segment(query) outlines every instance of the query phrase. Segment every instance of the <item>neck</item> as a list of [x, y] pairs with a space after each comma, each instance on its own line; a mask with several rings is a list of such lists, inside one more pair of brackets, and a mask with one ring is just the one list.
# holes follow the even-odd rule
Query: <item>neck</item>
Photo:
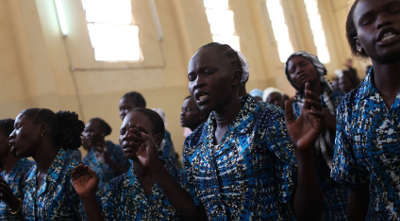
[[321, 95], [322, 93], [322, 85], [319, 79], [314, 82], [312, 82], [310, 86], [311, 86], [311, 90], [315, 93]]
[[53, 145], [47, 142], [41, 145], [37, 148], [36, 154], [35, 154], [32, 156], [35, 161], [39, 172], [46, 173], [47, 173], [48, 170], [50, 166], [54, 160], [58, 152], [58, 148], [57, 148]]
[[377, 89], [385, 96], [396, 96], [400, 89], [400, 61], [399, 61], [395, 63], [385, 64], [381, 64], [377, 62], [373, 61], [374, 67], [374, 83]]
[[222, 106], [221, 110], [215, 111], [215, 113], [217, 125], [218, 128], [223, 128], [229, 126], [233, 121], [235, 117], [240, 110], [241, 109], [241, 105], [240, 98], [238, 97], [236, 97], [233, 99], [228, 103]]
[[13, 169], [15, 165], [18, 160], [13, 154], [9, 153], [8, 155], [3, 158], [0, 159], [2, 163], [1, 168], [2, 171], [6, 171], [6, 173], [9, 173]]

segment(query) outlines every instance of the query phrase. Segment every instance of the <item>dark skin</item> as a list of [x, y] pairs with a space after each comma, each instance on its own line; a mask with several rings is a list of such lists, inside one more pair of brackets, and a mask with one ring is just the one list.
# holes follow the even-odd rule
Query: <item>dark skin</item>
[[206, 116], [201, 112], [200, 111], [192, 97], [191, 97], [184, 99], [181, 109], [180, 119], [181, 121], [181, 126], [190, 128], [193, 131], [195, 129], [205, 120]]
[[[9, 135], [9, 140], [11, 147], [11, 152], [19, 158], [26, 157], [32, 157], [36, 162], [38, 173], [37, 177], [38, 181], [37, 187], [41, 185], [47, 175], [47, 171], [57, 154], [58, 148], [54, 144], [50, 135], [50, 131], [46, 124], [39, 123], [35, 123], [27, 116], [19, 114], [15, 120], [13, 132]], [[6, 202], [9, 202], [10, 207], [14, 209], [16, 205], [21, 206], [18, 199], [13, 195], [10, 188], [5, 188], [3, 182], [2, 189], [3, 193], [7, 198]]]
[[267, 97], [266, 102], [267, 103], [273, 104], [283, 109], [284, 109], [284, 103], [282, 95], [278, 92], [273, 92]]
[[[135, 169], [135, 174], [141, 183], [145, 193], [148, 197], [152, 193], [152, 189], [155, 182], [160, 186], [170, 202], [185, 218], [197, 220], [203, 217], [197, 210], [189, 194], [176, 183], [175, 179], [167, 171], [157, 156], [157, 147], [160, 146], [163, 136], [162, 134], [156, 134], [152, 133], [152, 127], [151, 122], [144, 113], [136, 112], [132, 112], [126, 115], [121, 127], [120, 143], [124, 151], [125, 156], [133, 160], [133, 165]], [[73, 172], [72, 179], [74, 187], [83, 202], [84, 207], [88, 220], [104, 220], [101, 213], [100, 207], [97, 202], [95, 196], [97, 188], [98, 179], [96, 174], [86, 166], [82, 165], [76, 168]]]
[[[373, 76], [374, 84], [386, 105], [390, 109], [397, 95], [400, 91], [400, 79], [398, 72], [400, 65], [400, 38], [398, 34], [393, 37], [386, 39], [382, 38], [384, 34], [389, 32], [400, 33], [400, 0], [382, 0], [378, 1], [370, 0], [359, 1], [354, 10], [353, 19], [357, 32], [356, 41], [356, 48], [360, 51], [364, 51], [371, 60], [374, 67], [374, 72]], [[352, 189], [350, 194], [349, 209], [349, 215], [351, 220], [365, 220], [368, 211], [369, 197], [369, 188], [368, 184], [364, 184], [356, 189]]]
[[[299, 56], [293, 56], [288, 62], [288, 70], [289, 76], [296, 86], [298, 88], [300, 88], [300, 90], [304, 90], [305, 85], [308, 81], [313, 92], [312, 97], [313, 95], [313, 100], [320, 102], [320, 96], [322, 93], [322, 86], [317, 72], [315, 67], [310, 61], [303, 57]], [[322, 119], [321, 124], [322, 122], [322, 129], [327, 129], [333, 133], [335, 133], [336, 129], [336, 119], [335, 115], [332, 115], [327, 108], [321, 108], [320, 112]]]
[[[11, 152], [11, 148], [8, 140], [8, 136], [3, 129], [0, 129], [0, 160], [1, 164], [0, 171], [5, 171], [7, 174], [11, 172], [15, 165], [18, 160]], [[18, 210], [19, 205], [19, 201], [17, 200], [16, 199], [12, 193], [12, 191], [7, 183], [0, 177], [0, 191], [4, 196], [0, 200], [4, 200], [13, 210]]]
[[100, 122], [96, 120], [92, 120], [87, 123], [81, 137], [83, 145], [85, 149], [89, 150], [92, 148], [94, 148], [96, 155], [96, 157], [103, 159], [106, 164], [110, 166], [111, 170], [112, 168], [115, 173], [122, 173], [127, 170], [127, 168], [121, 167], [119, 163], [118, 162], [114, 162], [110, 157], [107, 146], [105, 140], [105, 130], [102, 126]]
[[[239, 93], [241, 87], [240, 78], [231, 67], [229, 59], [216, 47], [208, 47], [200, 49], [192, 58], [189, 65], [188, 75], [189, 83], [189, 89], [197, 104], [201, 110], [215, 111], [217, 123], [217, 127], [215, 133], [216, 143], [220, 143], [224, 135], [241, 108]], [[287, 126], [289, 134], [296, 146], [296, 157], [298, 164], [297, 184], [294, 196], [293, 205], [297, 219], [302, 220], [315, 220], [319, 219], [320, 213], [319, 205], [321, 205], [322, 197], [317, 177], [313, 167], [312, 144], [318, 136], [320, 128], [320, 117], [318, 113], [310, 108], [316, 103], [317, 108], [319, 103], [315, 101], [315, 94], [308, 89], [306, 92], [307, 101], [300, 117], [296, 120], [294, 120], [291, 107], [287, 107]]]

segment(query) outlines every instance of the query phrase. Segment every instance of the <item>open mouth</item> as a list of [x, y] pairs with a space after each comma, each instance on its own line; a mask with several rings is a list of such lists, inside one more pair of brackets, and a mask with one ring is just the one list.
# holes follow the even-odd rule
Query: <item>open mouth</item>
[[202, 104], [204, 104], [209, 98], [208, 94], [205, 92], [199, 91], [201, 92], [197, 92], [195, 95], [196, 102], [201, 105]]
[[399, 33], [393, 29], [388, 29], [386, 30], [381, 32], [378, 37], [378, 44], [382, 46], [387, 45], [394, 43], [398, 41], [400, 37]]

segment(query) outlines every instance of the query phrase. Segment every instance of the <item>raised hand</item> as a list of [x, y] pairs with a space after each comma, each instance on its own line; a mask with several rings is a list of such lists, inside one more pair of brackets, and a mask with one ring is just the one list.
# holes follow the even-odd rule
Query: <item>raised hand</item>
[[95, 196], [97, 190], [98, 182], [98, 178], [96, 173], [87, 166], [82, 164], [80, 164], [73, 170], [71, 175], [72, 179], [72, 183], [75, 190], [80, 197], [81, 198], [89, 198]]
[[305, 100], [300, 116], [295, 120], [290, 100], [285, 102], [285, 106], [286, 122], [289, 135], [294, 143], [295, 143], [298, 150], [309, 150], [313, 145], [316, 139], [321, 131], [321, 115], [322, 117], [320, 99], [318, 94], [311, 92], [310, 85], [307, 81], [305, 88]]
[[15, 211], [16, 211], [20, 210], [20, 206], [21, 206], [19, 201], [18, 198], [16, 198], [8, 184], [0, 177], [0, 201], [4, 201], [7, 205]]
[[137, 150], [136, 152], [136, 156], [139, 161], [142, 165], [143, 167], [148, 168], [152, 171], [158, 170], [161, 166], [161, 163], [157, 157], [157, 146], [153, 137], [147, 133], [145, 132], [140, 132], [141, 137], [143, 138], [143, 142]]

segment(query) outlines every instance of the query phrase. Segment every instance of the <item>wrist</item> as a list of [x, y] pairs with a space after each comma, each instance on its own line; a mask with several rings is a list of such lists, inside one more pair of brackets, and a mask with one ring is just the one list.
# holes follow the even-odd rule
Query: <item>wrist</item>
[[10, 208], [10, 213], [13, 215], [20, 214], [22, 209], [22, 204], [21, 200], [18, 199], [18, 198], [14, 198], [16, 199], [13, 199], [9, 206]]
[[95, 192], [91, 192], [80, 196], [80, 200], [81, 199], [83, 203], [90, 203], [96, 200], [96, 194]]
[[160, 174], [161, 172], [162, 174], [163, 169], [163, 165], [161, 161], [162, 160], [156, 159], [152, 162], [152, 163], [150, 167], [150, 170], [152, 174], [156, 176]]

